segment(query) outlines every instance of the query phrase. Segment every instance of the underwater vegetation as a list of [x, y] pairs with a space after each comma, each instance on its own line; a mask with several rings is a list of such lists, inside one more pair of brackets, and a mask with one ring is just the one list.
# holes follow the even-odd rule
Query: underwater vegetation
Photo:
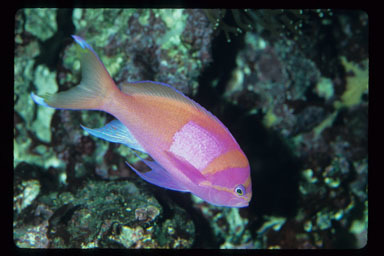
[[[15, 14], [14, 91], [14, 206], [13, 229], [15, 245], [21, 248], [218, 248], [226, 249], [349, 248], [363, 248], [367, 242], [368, 210], [368, 79], [369, 67], [368, 44], [368, 14], [357, 10], [274, 10], [124, 9], [32, 9], [19, 9]], [[92, 137], [79, 126], [101, 127], [114, 119], [104, 112], [56, 110], [37, 106], [30, 97], [31, 92], [41, 95], [71, 89], [81, 81], [80, 62], [72, 37], [73, 33], [83, 37], [96, 51], [118, 86], [125, 82], [149, 80], [171, 84], [213, 113], [227, 126], [247, 156], [251, 167], [253, 197], [248, 207], [240, 209], [214, 206], [190, 194], [171, 191], [146, 183], [126, 165], [126, 160], [139, 170], [145, 171], [147, 167], [129, 148]]]

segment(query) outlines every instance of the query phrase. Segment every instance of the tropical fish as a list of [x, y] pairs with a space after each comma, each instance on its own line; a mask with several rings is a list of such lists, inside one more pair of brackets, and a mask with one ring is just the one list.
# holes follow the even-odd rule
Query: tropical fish
[[111, 142], [123, 144], [133, 149], [149, 154], [154, 161], [142, 160], [152, 169], [147, 172], [140, 172], [127, 163], [139, 176], [148, 182], [161, 187], [178, 191], [189, 192], [214, 205], [232, 207], [247, 207], [251, 198], [252, 192], [249, 161], [227, 128], [211, 113], [176, 89], [165, 83], [146, 81], [127, 83], [120, 86], [121, 91], [116, 85], [103, 64], [91, 46], [80, 37], [73, 35], [74, 40], [78, 43], [78, 49], [81, 57], [82, 79], [79, 85], [66, 91], [41, 97], [31, 92], [32, 99], [40, 105], [57, 109], [68, 109], [77, 110], [81, 109], [105, 111], [117, 118], [101, 128], [92, 129], [81, 125], [83, 129], [92, 135]]

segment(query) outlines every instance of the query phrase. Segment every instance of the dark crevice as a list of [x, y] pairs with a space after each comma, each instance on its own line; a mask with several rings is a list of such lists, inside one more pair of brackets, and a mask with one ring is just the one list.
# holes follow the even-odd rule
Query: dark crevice
[[[203, 71], [199, 78], [199, 87], [198, 92], [195, 98], [201, 105], [214, 112], [213, 107], [221, 104], [221, 96], [224, 92], [227, 84], [231, 77], [232, 72], [236, 66], [236, 57], [238, 53], [244, 46], [244, 34], [241, 34], [232, 38], [230, 43], [227, 42], [225, 33], [222, 30], [212, 41], [212, 58], [213, 60], [210, 66]], [[229, 24], [233, 24], [233, 17], [227, 14], [223, 21]], [[213, 81], [217, 79], [218, 80], [216, 88], [212, 88]]]
[[56, 70], [59, 62], [60, 64], [60, 56], [67, 45], [72, 42], [69, 39], [71, 35], [75, 32], [75, 27], [72, 21], [72, 15], [73, 9], [58, 9], [56, 17], [57, 29], [56, 33], [48, 39], [40, 43], [40, 55], [37, 56], [35, 61], [34, 68], [39, 65], [43, 64], [47, 66], [51, 72]]
[[192, 248], [219, 248], [220, 244], [213, 232], [207, 219], [203, 215], [201, 211], [195, 208], [190, 193], [183, 193], [172, 191], [167, 191], [168, 196], [177, 204], [188, 213], [192, 220], [195, 226], [195, 237], [194, 242]]
[[177, 205], [182, 209], [186, 211], [193, 222], [195, 227], [195, 233], [194, 242], [192, 248], [218, 248], [220, 244], [213, 232], [207, 219], [203, 215], [201, 211], [195, 208], [190, 193], [182, 193], [177, 191], [167, 190], [160, 188], [152, 188], [155, 192], [154, 194], [156, 198], [162, 206], [163, 210], [161, 218], [163, 220], [170, 219], [174, 218], [175, 210], [171, 202], [169, 202], [170, 199]]

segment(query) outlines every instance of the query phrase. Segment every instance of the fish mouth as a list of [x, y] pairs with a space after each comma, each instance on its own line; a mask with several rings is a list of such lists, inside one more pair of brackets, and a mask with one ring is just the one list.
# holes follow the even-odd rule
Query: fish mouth
[[248, 207], [249, 205], [249, 203], [245, 201], [244, 201], [237, 203], [234, 207], [240, 208], [244, 207]]
[[[233, 201], [234, 205], [233, 207], [237, 207], [239, 208], [244, 207], [248, 207], [252, 196], [251, 194], [247, 194], [242, 198], [237, 198], [238, 202], [234, 202]], [[234, 200], [233, 198], [231, 201]]]
[[248, 207], [249, 203], [249, 198], [234, 198], [230, 200], [227, 205], [230, 207], [240, 208], [244, 207]]
[[237, 203], [236, 203], [231, 207], [241, 208], [250, 206], [248, 205], [250, 204], [246, 201], [240, 201]]

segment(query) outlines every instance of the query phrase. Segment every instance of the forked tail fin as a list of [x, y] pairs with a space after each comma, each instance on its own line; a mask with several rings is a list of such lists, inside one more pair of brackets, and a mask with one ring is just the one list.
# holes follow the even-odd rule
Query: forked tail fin
[[118, 89], [108, 72], [99, 58], [90, 45], [78, 36], [73, 35], [74, 40], [78, 43], [78, 47], [81, 57], [82, 80], [79, 85], [69, 90], [50, 95], [47, 95], [40, 97], [32, 93], [31, 96], [34, 101], [38, 104], [48, 107], [63, 109], [88, 109], [103, 110], [103, 105], [112, 93], [114, 91]]

